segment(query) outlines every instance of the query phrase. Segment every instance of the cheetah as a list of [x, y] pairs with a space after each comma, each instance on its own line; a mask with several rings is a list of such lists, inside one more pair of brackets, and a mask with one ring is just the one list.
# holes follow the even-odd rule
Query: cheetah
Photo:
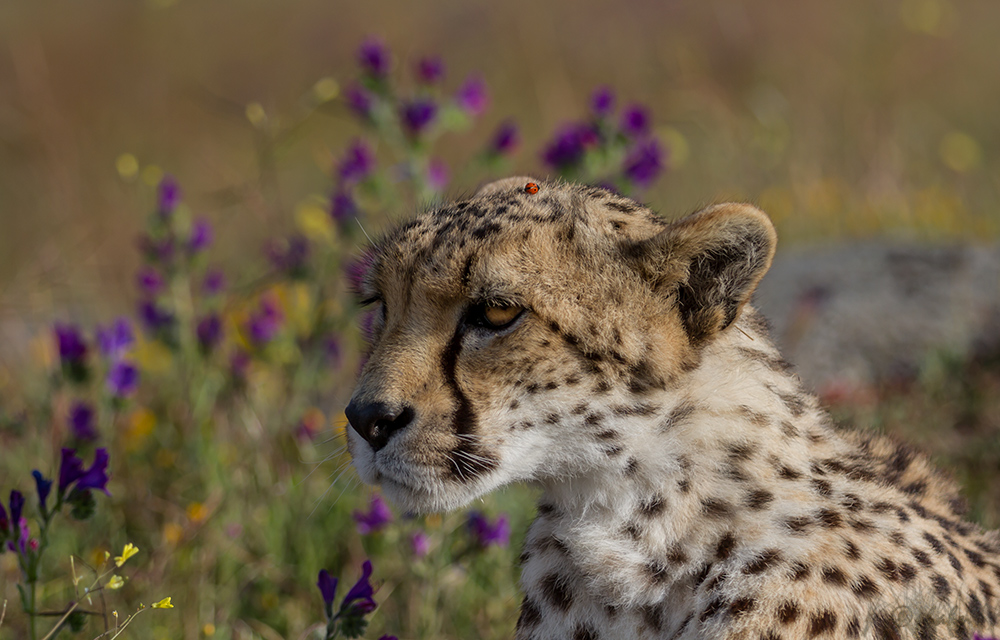
[[528, 482], [542, 489], [521, 557], [523, 600], [516, 626], [516, 639], [800, 640], [805, 638], [901, 640], [960, 639], [1000, 633], [1000, 531], [985, 532], [962, 518], [964, 507], [956, 485], [911, 448], [882, 437], [839, 431], [769, 340], [765, 320], [747, 303], [773, 258], [777, 236], [766, 214], [748, 204], [720, 204], [670, 223], [631, 199], [600, 188], [523, 177], [492, 183], [466, 199], [424, 214], [395, 228], [366, 252], [358, 295], [371, 309], [371, 352], [347, 410], [349, 450], [362, 481], [380, 486], [389, 499], [413, 513], [455, 509], [507, 483]]

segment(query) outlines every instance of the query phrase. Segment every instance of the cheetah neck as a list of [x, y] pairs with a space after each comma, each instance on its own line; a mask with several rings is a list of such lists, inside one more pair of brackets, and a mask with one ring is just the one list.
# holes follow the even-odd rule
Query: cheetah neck
[[766, 534], [741, 514], [774, 499], [773, 468], [767, 461], [788, 455], [789, 449], [841, 446], [813, 397], [803, 392], [797, 377], [789, 371], [773, 345], [748, 327], [732, 327], [704, 350], [700, 364], [680, 385], [642, 400], [659, 408], [651, 415], [623, 417], [610, 427], [621, 433], [621, 454], [610, 458], [597, 472], [545, 482], [538, 520], [529, 535], [527, 548], [550, 535], [561, 543], [590, 585], [590, 590], [616, 606], [638, 606], [662, 600], [681, 583], [690, 580], [717, 550], [718, 540], [736, 529], [744, 542]]

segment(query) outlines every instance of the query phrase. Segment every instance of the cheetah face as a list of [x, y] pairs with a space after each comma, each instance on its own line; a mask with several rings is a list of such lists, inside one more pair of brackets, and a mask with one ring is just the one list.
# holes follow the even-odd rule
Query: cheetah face
[[[604, 413], [592, 408], [624, 397], [635, 406], [672, 385], [697, 362], [700, 347], [731, 324], [771, 260], [775, 233], [765, 215], [747, 205], [723, 205], [670, 225], [636, 203], [602, 189], [516, 178], [489, 185], [474, 197], [423, 215], [391, 232], [370, 250], [358, 294], [371, 313], [371, 352], [348, 408], [348, 446], [362, 480], [380, 485], [391, 500], [415, 513], [454, 509], [506, 483], [571, 477], [616, 462], [597, 436]], [[524, 189], [528, 182], [538, 183], [539, 190]]]

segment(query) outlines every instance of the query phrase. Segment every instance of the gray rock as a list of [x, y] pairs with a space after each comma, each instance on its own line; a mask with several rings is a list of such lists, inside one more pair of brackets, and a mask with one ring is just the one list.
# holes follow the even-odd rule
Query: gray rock
[[1000, 353], [1000, 247], [902, 245], [872, 241], [826, 248], [801, 249], [780, 253], [758, 290], [755, 304], [772, 322], [773, 334], [787, 359], [797, 365], [804, 382], [822, 393], [839, 387], [864, 388], [896, 377], [915, 375], [931, 353], [944, 352], [963, 358], [980, 357], [987, 352]]

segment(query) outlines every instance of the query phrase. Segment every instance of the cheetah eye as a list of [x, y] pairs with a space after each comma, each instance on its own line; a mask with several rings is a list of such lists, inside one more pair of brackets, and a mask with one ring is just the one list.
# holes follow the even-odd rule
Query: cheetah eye
[[474, 305], [470, 310], [467, 321], [471, 325], [493, 330], [503, 329], [513, 324], [521, 315], [525, 309], [520, 306], [504, 302], [491, 301]]

